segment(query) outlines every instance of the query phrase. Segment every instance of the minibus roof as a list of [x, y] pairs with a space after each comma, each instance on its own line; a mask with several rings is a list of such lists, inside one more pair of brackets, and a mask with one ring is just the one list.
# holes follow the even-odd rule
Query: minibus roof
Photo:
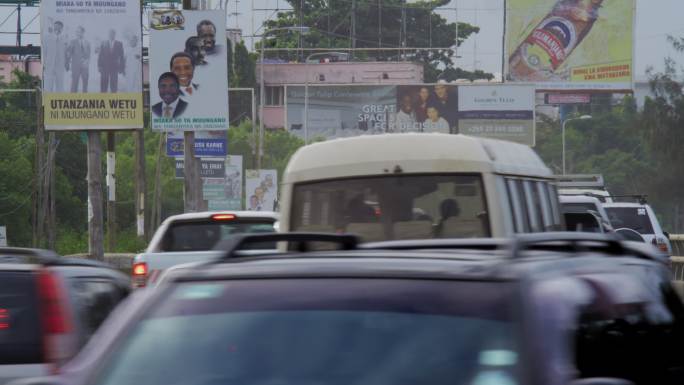
[[299, 149], [292, 157], [285, 171], [283, 180], [284, 184], [319, 180], [400, 173], [494, 173], [545, 178], [551, 178], [552, 174], [536, 153], [528, 146], [511, 142], [458, 135], [426, 133], [368, 135], [350, 138], [338, 139], [312, 144]]

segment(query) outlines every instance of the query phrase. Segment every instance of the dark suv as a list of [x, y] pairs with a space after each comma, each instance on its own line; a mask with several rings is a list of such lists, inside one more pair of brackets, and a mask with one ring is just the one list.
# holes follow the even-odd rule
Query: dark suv
[[[550, 233], [507, 240], [454, 240], [402, 241], [360, 245], [352, 235], [280, 234], [241, 237], [221, 246], [227, 250], [222, 260], [168, 272], [157, 289], [135, 293], [127, 305], [119, 308], [77, 358], [68, 364], [60, 376], [19, 382], [25, 384], [113, 385], [117, 384], [268, 385], [338, 385], [361, 384], [386, 385], [552, 385], [683, 384], [684, 355], [678, 353], [683, 341], [684, 308], [670, 285], [665, 259], [649, 246], [621, 242], [601, 234], [573, 233]], [[245, 243], [286, 241], [298, 251], [258, 256], [240, 256], [239, 250]], [[321, 248], [331, 242], [338, 250], [305, 251], [310, 248]]]
[[9, 248], [0, 248], [0, 385], [13, 379], [54, 373], [57, 368], [75, 355], [97, 329], [111, 311], [130, 291], [130, 281], [126, 275], [111, 268], [107, 265], [89, 260], [64, 258], [45, 250]]

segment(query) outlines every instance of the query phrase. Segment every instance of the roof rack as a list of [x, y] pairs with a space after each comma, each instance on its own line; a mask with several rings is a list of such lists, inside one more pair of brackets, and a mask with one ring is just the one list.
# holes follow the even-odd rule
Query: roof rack
[[239, 252], [245, 245], [252, 244], [276, 242], [282, 242], [295, 243], [297, 247], [295, 251], [304, 252], [310, 251], [310, 247], [312, 243], [327, 243], [336, 244], [340, 246], [339, 250], [352, 250], [357, 248], [360, 243], [360, 239], [357, 235], [344, 234], [314, 233], [294, 232], [288, 233], [251, 234], [239, 235], [218, 243], [214, 249], [226, 252], [219, 261], [243, 256]]
[[632, 198], [636, 200], [640, 204], [644, 205], [648, 203], [647, 198], [648, 196], [644, 194], [629, 194], [625, 195], [611, 195], [607, 197], [614, 198]]
[[[272, 242], [293, 242], [297, 246], [294, 251], [305, 253], [311, 251], [310, 244], [319, 242], [336, 244], [340, 246], [338, 250], [467, 250], [479, 251], [498, 250], [508, 251], [507, 256], [512, 260], [524, 258], [527, 251], [586, 252], [598, 252], [607, 254], [611, 256], [629, 256], [661, 262], [655, 254], [648, 249], [638, 247], [622, 240], [613, 234], [577, 232], [549, 232], [543, 233], [517, 235], [512, 240], [487, 238], [473, 239], [444, 239], [410, 240], [378, 242], [361, 244], [358, 236], [347, 234], [308, 233], [282, 233], [242, 235], [220, 242], [215, 249], [225, 251], [223, 257], [211, 263], [224, 261], [230, 259], [245, 257], [240, 251], [245, 245], [259, 243]], [[272, 254], [268, 252], [263, 254], [249, 254], [255, 257]]]
[[554, 177], [557, 182], [557, 186], [561, 188], [582, 188], [605, 189], [605, 184], [603, 176], [600, 174], [568, 174], [566, 175], [555, 175]]

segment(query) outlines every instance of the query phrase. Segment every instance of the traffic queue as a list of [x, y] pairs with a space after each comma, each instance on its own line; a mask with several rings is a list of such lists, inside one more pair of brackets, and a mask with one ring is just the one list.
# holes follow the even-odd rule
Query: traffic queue
[[[595, 176], [593, 185], [554, 176], [531, 148], [513, 143], [458, 135], [403, 134], [365, 136], [317, 143], [301, 148], [291, 159], [283, 176], [279, 213], [219, 212], [184, 214], [166, 219], [145, 252], [133, 258], [132, 281], [122, 286], [120, 273], [101, 265], [16, 249], [1, 250], [0, 274], [8, 274], [0, 283], [0, 383], [12, 380], [11, 385], [170, 384], [347, 384], [373, 381], [380, 384], [417, 383], [478, 385], [539, 384], [579, 385], [684, 384], [684, 356], [677, 351], [684, 343], [684, 306], [671, 281], [671, 245], [643, 197], [635, 203], [618, 202]], [[88, 309], [78, 314], [77, 303]]]

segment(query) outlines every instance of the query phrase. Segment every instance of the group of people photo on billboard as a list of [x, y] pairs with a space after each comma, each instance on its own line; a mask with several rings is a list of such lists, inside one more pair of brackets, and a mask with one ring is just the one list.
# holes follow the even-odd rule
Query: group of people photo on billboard
[[[169, 120], [188, 117], [215, 123], [217, 111], [224, 114], [214, 107], [224, 100], [227, 107], [227, 81], [222, 81], [225, 77], [227, 63], [221, 42], [225, 42], [224, 27], [219, 21], [224, 19], [221, 12], [164, 10], [154, 12], [151, 18], [152, 79], [156, 79], [158, 93], [152, 95], [151, 109], [153, 117]], [[195, 130], [226, 129], [222, 124], [201, 126], [192, 123], [182, 127], [164, 126], [164, 120], [157, 124], [153, 119], [153, 128], [162, 129], [186, 129]]]
[[63, 20], [51, 18], [47, 22], [47, 30], [43, 34], [44, 91], [54, 93], [98, 93], [140, 92], [142, 83], [141, 38], [138, 29], [100, 28], [85, 20], [77, 24], [67, 23]]
[[394, 132], [423, 132], [456, 133], [458, 124], [458, 97], [456, 87], [443, 84], [436, 85], [402, 86], [397, 87], [397, 107], [394, 119]]

